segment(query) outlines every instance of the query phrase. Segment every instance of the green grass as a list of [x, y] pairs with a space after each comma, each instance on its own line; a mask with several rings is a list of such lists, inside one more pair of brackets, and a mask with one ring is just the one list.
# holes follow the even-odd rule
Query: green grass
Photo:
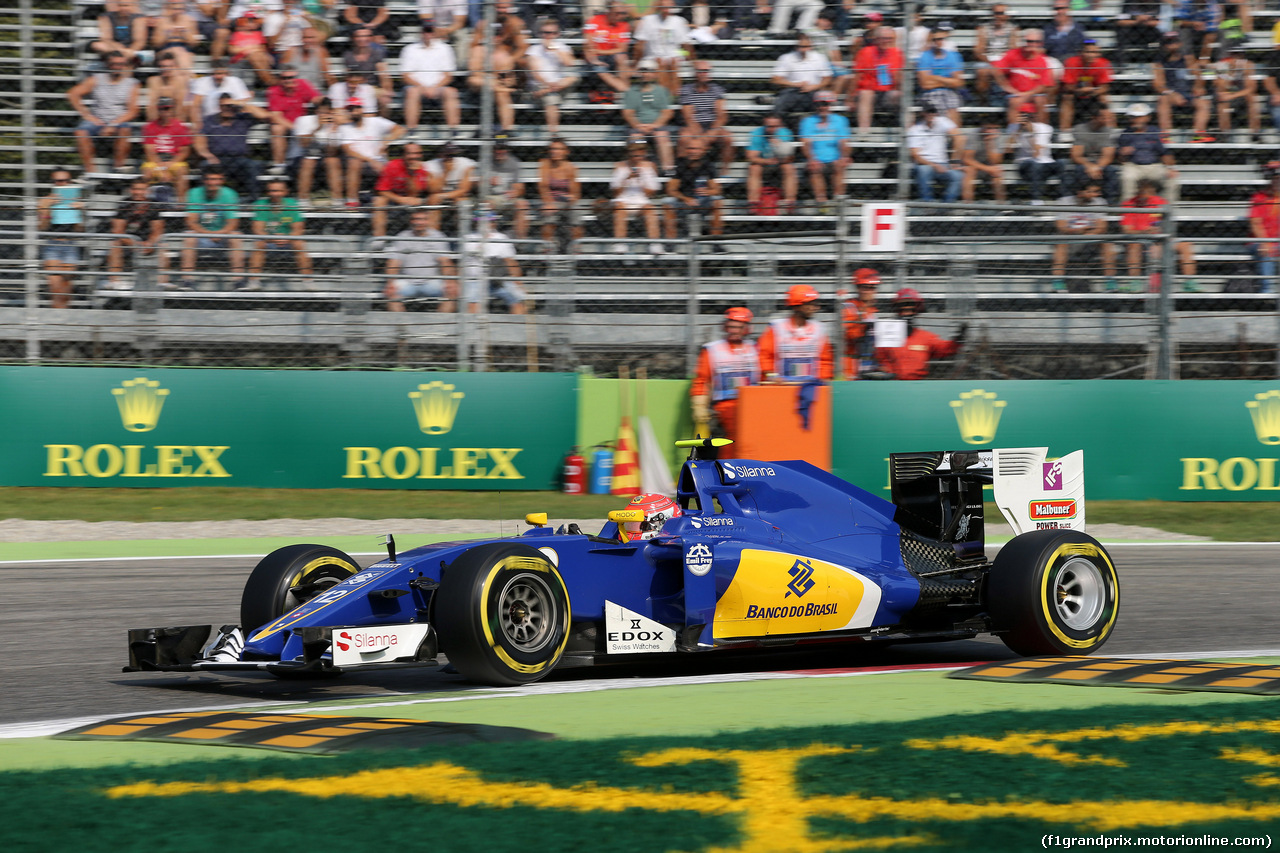
[[[0, 488], [0, 519], [112, 521], [195, 521], [206, 520], [345, 517], [374, 519], [395, 517], [501, 519], [518, 518], [529, 512], [546, 511], [552, 519], [603, 518], [607, 511], [624, 507], [624, 498], [590, 495], [573, 496], [552, 492], [501, 492], [353, 490], [295, 490], [215, 488], [186, 489], [130, 489]], [[1148, 501], [1092, 501], [1087, 504], [1090, 524], [1115, 523], [1144, 526], [1227, 541], [1280, 541], [1280, 504], [1274, 502], [1204, 503]], [[998, 511], [988, 504], [986, 515], [988, 523], [1003, 521]]]

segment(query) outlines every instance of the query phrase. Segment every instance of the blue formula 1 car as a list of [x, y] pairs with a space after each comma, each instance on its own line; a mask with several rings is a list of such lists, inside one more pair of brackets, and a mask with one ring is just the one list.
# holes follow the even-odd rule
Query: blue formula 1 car
[[[129, 632], [129, 671], [260, 670], [282, 676], [431, 664], [441, 652], [469, 680], [502, 686], [534, 682], [557, 667], [655, 655], [816, 642], [944, 640], [994, 633], [1021, 654], [1087, 654], [1101, 647], [1115, 627], [1119, 601], [1117, 573], [1106, 549], [1084, 532], [1083, 453], [1048, 462], [1045, 448], [896, 454], [890, 457], [890, 502], [807, 463], [704, 458], [719, 439], [681, 442], [692, 449], [678, 480], [676, 500], [683, 511], [648, 539], [630, 539], [622, 526], [640, 519], [634, 510], [614, 511], [598, 535], [548, 527], [542, 513], [526, 517], [532, 528], [518, 537], [432, 544], [397, 554], [389, 536], [388, 557], [362, 569], [349, 555], [322, 545], [291, 545], [267, 555], [254, 569], [243, 591], [240, 625], [137, 629]], [[987, 485], [1017, 535], [990, 561], [984, 550], [983, 491]]]

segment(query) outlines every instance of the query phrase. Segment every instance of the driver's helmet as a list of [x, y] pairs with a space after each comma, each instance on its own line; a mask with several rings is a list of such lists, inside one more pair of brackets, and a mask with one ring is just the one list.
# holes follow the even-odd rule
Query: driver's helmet
[[660, 494], [650, 493], [635, 496], [625, 509], [632, 510], [638, 509], [644, 511], [644, 520], [639, 522], [623, 522], [621, 531], [625, 541], [651, 538], [657, 535], [667, 520], [683, 515], [679, 505], [671, 498]]

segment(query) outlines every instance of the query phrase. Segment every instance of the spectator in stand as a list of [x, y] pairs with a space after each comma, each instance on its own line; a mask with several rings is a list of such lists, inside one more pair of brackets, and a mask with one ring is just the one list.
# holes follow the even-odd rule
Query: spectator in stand
[[863, 137], [869, 132], [875, 111], [897, 115], [901, 98], [901, 75], [903, 67], [902, 53], [893, 45], [894, 35], [889, 28], [881, 27], [875, 33], [871, 43], [859, 50], [854, 60], [855, 88], [850, 94], [848, 105], [850, 109], [856, 108], [859, 136]]
[[959, 161], [959, 133], [955, 124], [949, 119], [938, 114], [938, 109], [935, 105], [926, 103], [920, 110], [920, 119], [908, 130], [908, 146], [913, 165], [914, 178], [920, 200], [934, 201], [934, 181], [944, 181], [944, 202], [955, 202], [959, 196], [963, 180], [963, 172], [955, 167]]
[[725, 312], [723, 325], [724, 335], [722, 339], [705, 344], [700, 353], [694, 377], [690, 386], [691, 408], [696, 432], [706, 430], [709, 437], [713, 412], [717, 423], [714, 430], [722, 436], [735, 440], [737, 435], [737, 403], [739, 388], [748, 385], [757, 385], [762, 381], [758, 349], [748, 338], [753, 315], [749, 309], [740, 306], [730, 308]]
[[1043, 52], [1043, 37], [1039, 32], [1032, 30], [1023, 35], [1021, 47], [1010, 50], [1001, 58], [993, 63], [992, 70], [996, 83], [1008, 95], [1006, 120], [1009, 125], [1017, 121], [1021, 106], [1026, 103], [1035, 103], [1039, 120], [1046, 121], [1048, 97], [1055, 85], [1053, 74]]
[[1181, 4], [1174, 14], [1174, 18], [1180, 40], [1186, 55], [1199, 65], [1211, 61], [1219, 33], [1219, 24], [1221, 12], [1219, 0], [1182, 0]]
[[[458, 156], [458, 148], [453, 142], [446, 142], [440, 147], [436, 158], [428, 161], [427, 168], [435, 182], [434, 186], [437, 194], [438, 204], [451, 208], [456, 208], [457, 204], [473, 192], [477, 162], [468, 157]], [[436, 219], [439, 223], [439, 213], [435, 213]]]
[[[73, 86], [67, 93], [68, 101], [82, 118], [75, 131], [79, 153], [85, 174], [95, 172], [95, 138], [114, 140], [113, 153], [113, 165], [116, 171], [123, 169], [129, 156], [133, 127], [131, 123], [138, 114], [139, 83], [133, 76], [125, 56], [117, 52], [107, 56], [107, 71], [94, 73]], [[92, 109], [85, 104], [86, 96], [92, 96], [93, 104]]]
[[711, 61], [705, 59], [694, 62], [695, 80], [681, 87], [679, 99], [685, 125], [680, 137], [682, 146], [694, 138], [702, 141], [714, 159], [718, 159], [724, 171], [734, 163], [735, 155], [733, 136], [727, 127], [728, 115], [725, 89], [713, 80], [713, 71]]
[[959, 108], [963, 102], [960, 92], [965, 83], [962, 58], [957, 51], [947, 49], [945, 45], [949, 33], [940, 29], [935, 29], [930, 32], [928, 47], [920, 56], [917, 63], [917, 77], [921, 103], [933, 105], [959, 128], [961, 122]]
[[1071, 0], [1055, 0], [1053, 7], [1053, 19], [1043, 30], [1045, 55], [1056, 63], [1055, 71], [1061, 71], [1068, 59], [1081, 53], [1087, 36], [1083, 26], [1073, 18], [1071, 10]]
[[[1100, 242], [1073, 242], [1054, 244], [1051, 289], [1059, 293], [1067, 289], [1066, 271], [1069, 263], [1073, 274], [1086, 276], [1083, 286], [1070, 288], [1074, 292], [1091, 292], [1087, 279], [1097, 273], [1099, 259], [1105, 276], [1104, 287], [1106, 291], [1115, 291], [1118, 286], [1115, 277], [1115, 248], [1113, 244]], [[1059, 214], [1055, 226], [1058, 233], [1070, 236], [1100, 236], [1109, 232], [1106, 214], [1083, 210], [1076, 212]], [[1101, 190], [1101, 186], [1097, 181], [1089, 180], [1075, 194], [1065, 196], [1058, 201], [1060, 205], [1075, 207], [1106, 206]]]
[[232, 286], [238, 289], [245, 286], [241, 241], [238, 237], [230, 236], [239, 232], [239, 195], [224, 184], [225, 176], [222, 170], [214, 165], [204, 169], [201, 185], [192, 189], [187, 196], [186, 230], [201, 236], [186, 237], [181, 254], [183, 277], [182, 288], [192, 289], [194, 285], [192, 277], [200, 251], [212, 251], [225, 256], [236, 279]]
[[961, 161], [964, 173], [960, 198], [964, 201], [974, 201], [976, 184], [980, 181], [991, 184], [994, 199], [998, 204], [1007, 201], [1006, 187], [1003, 178], [1003, 159], [1006, 146], [999, 117], [995, 114], [984, 114], [979, 127], [970, 129], [963, 137]]
[[466, 3], [461, 0], [417, 0], [417, 12], [420, 22], [431, 22], [435, 29], [437, 38], [447, 42], [466, 27]]
[[492, 89], [500, 127], [499, 132], [510, 136], [514, 134], [515, 120], [514, 101], [520, 97], [523, 90], [520, 81], [522, 73], [517, 67], [527, 52], [527, 43], [518, 15], [509, 15], [504, 18], [507, 23], [494, 34], [490, 63], [493, 71], [485, 72], [486, 54], [483, 39], [474, 39], [469, 58], [467, 84], [473, 91], [473, 96], [478, 102], [485, 87]]
[[1019, 122], [1007, 128], [1008, 152], [1012, 154], [1021, 180], [1028, 183], [1032, 205], [1043, 205], [1046, 193], [1046, 181], [1060, 174], [1060, 165], [1053, 155], [1052, 144], [1053, 128], [1046, 123], [1036, 121], [1036, 107], [1029, 103], [1021, 106]]
[[1116, 164], [1117, 132], [1108, 126], [1100, 110], [1095, 107], [1081, 115], [1086, 120], [1074, 128], [1068, 163], [1063, 173], [1064, 191], [1068, 194], [1077, 194], [1085, 183], [1098, 181], [1107, 203], [1114, 206], [1119, 204], [1119, 170]]
[[500, 224], [507, 219], [511, 222], [517, 239], [523, 240], [528, 238], [528, 202], [524, 197], [525, 189], [522, 177], [522, 163], [511, 153], [509, 142], [504, 138], [497, 138], [494, 143], [492, 168], [489, 178], [490, 185], [487, 197], [490, 207], [499, 218]]
[[920, 380], [927, 377], [931, 360], [950, 357], [956, 354], [962, 345], [967, 331], [967, 324], [962, 323], [954, 339], [947, 340], [916, 325], [918, 318], [924, 311], [924, 302], [919, 293], [911, 288], [903, 288], [894, 296], [893, 309], [900, 319], [906, 322], [907, 334], [904, 345], [899, 347], [881, 347], [876, 350], [876, 355], [882, 369], [898, 380]]
[[303, 47], [303, 31], [310, 26], [310, 22], [299, 0], [281, 0], [283, 6], [266, 14], [264, 18], [263, 33], [267, 41], [267, 48], [278, 63], [287, 51]]
[[335, 201], [343, 198], [342, 177], [342, 152], [339, 114], [333, 108], [330, 101], [322, 98], [316, 105], [314, 113], [300, 117], [294, 124], [294, 137], [297, 141], [301, 152], [301, 161], [298, 168], [298, 200], [301, 207], [308, 209], [312, 205], [311, 191], [317, 163], [323, 166], [330, 199]]
[[341, 15], [344, 33], [349, 37], [354, 31], [364, 28], [368, 29], [377, 43], [384, 44], [398, 40], [400, 35], [399, 27], [392, 21], [385, 0], [348, 0]]
[[780, 116], [772, 114], [765, 117], [762, 126], [753, 129], [746, 151], [748, 167], [747, 197], [750, 208], [753, 212], [759, 213], [763, 188], [770, 187], [780, 191], [783, 210], [789, 212], [794, 209], [797, 196], [798, 182], [794, 161], [795, 137], [791, 130], [784, 126]]
[[234, 20], [234, 29], [230, 37], [228, 57], [231, 65], [245, 65], [253, 68], [261, 84], [267, 86], [273, 85], [273, 58], [262, 30], [263, 21], [255, 12], [249, 11]]
[[984, 104], [989, 104], [989, 96], [992, 84], [996, 78], [993, 68], [994, 63], [1000, 60], [1006, 53], [1019, 47], [1021, 32], [1008, 14], [1007, 7], [1004, 3], [996, 3], [991, 10], [991, 19], [980, 24], [977, 30], [974, 51], [975, 88], [978, 99]]
[[631, 28], [629, 12], [625, 4], [616, 1], [609, 4], [607, 12], [595, 15], [583, 28], [583, 59], [593, 75], [612, 92], [625, 92], [630, 86], [631, 64], [628, 59], [631, 40]]
[[375, 186], [376, 195], [373, 201], [372, 234], [376, 237], [385, 237], [387, 222], [387, 207], [392, 206], [415, 208], [424, 205], [434, 205], [439, 202], [434, 193], [435, 179], [427, 167], [422, 146], [416, 143], [408, 143], [403, 146], [401, 158], [391, 160], [379, 176]]
[[1192, 143], [1205, 143], [1215, 141], [1207, 132], [1210, 97], [1207, 92], [1197, 63], [1183, 54], [1182, 44], [1177, 34], [1167, 34], [1162, 42], [1160, 58], [1153, 66], [1153, 88], [1158, 97], [1157, 112], [1160, 130], [1167, 134], [1173, 130], [1173, 113], [1190, 114], [1194, 117]]
[[321, 94], [302, 78], [294, 66], [286, 64], [280, 66], [277, 84], [270, 87], [267, 93], [267, 107], [273, 119], [271, 130], [271, 146], [273, 161], [270, 173], [277, 176], [285, 174], [287, 161], [295, 159], [300, 153], [293, 131], [294, 124], [301, 117], [321, 98]]
[[190, 84], [190, 106], [188, 112], [193, 127], [200, 127], [207, 118], [219, 114], [222, 95], [228, 95], [234, 102], [244, 102], [251, 98], [252, 94], [245, 83], [237, 77], [230, 74], [226, 59], [216, 59], [212, 61], [210, 75], [198, 78]]
[[376, 84], [377, 88], [389, 98], [393, 92], [393, 88], [387, 65], [387, 48], [373, 40], [371, 30], [362, 27], [353, 32], [352, 45], [343, 55], [343, 66], [348, 74], [356, 70], [364, 74], [366, 83]]
[[347, 104], [348, 122], [340, 128], [339, 137], [346, 160], [346, 207], [360, 208], [360, 191], [365, 182], [375, 182], [387, 166], [387, 149], [390, 143], [404, 135], [404, 128], [387, 119], [374, 115], [368, 115], [363, 112], [363, 104], [356, 99]]
[[800, 124], [800, 137], [807, 163], [809, 180], [820, 215], [830, 215], [835, 213], [830, 204], [830, 198], [843, 199], [846, 173], [850, 160], [849, 145], [852, 137], [848, 119], [831, 111], [836, 99], [835, 93], [820, 91], [815, 98], [817, 113], [804, 118]]
[[107, 287], [113, 290], [128, 290], [131, 286], [121, 278], [126, 255], [132, 260], [137, 254], [156, 255], [161, 275], [160, 285], [167, 286], [167, 257], [163, 251], [158, 251], [159, 242], [165, 231], [161, 214], [165, 205], [150, 199], [148, 182], [139, 178], [131, 182], [128, 195], [122, 201], [110, 223], [111, 234], [118, 235], [108, 250], [107, 267], [109, 273]]
[[145, 114], [148, 121], [156, 121], [159, 117], [158, 105], [161, 99], [167, 98], [173, 102], [174, 108], [173, 118], [185, 122], [190, 121], [189, 113], [198, 113], [189, 105], [189, 93], [186, 75], [179, 71], [175, 61], [167, 52], [161, 54], [157, 61], [159, 72], [147, 81], [147, 106]]
[[696, 59], [689, 26], [685, 19], [673, 13], [673, 5], [670, 0], [656, 0], [653, 7], [653, 13], [642, 18], [635, 29], [634, 38], [636, 60], [651, 59], [657, 64], [662, 85], [666, 87], [673, 99], [680, 89], [679, 76], [680, 62], [686, 53], [689, 59]]
[[1161, 37], [1159, 22], [1163, 0], [1124, 0], [1121, 12], [1116, 21], [1115, 61], [1118, 66], [1126, 66], [1132, 63], [1150, 64], [1156, 61]]
[[[767, 34], [774, 37], [784, 36], [791, 31], [805, 31], [813, 28], [824, 4], [821, 0], [773, 0], [773, 12]], [[793, 17], [798, 11], [799, 17], [792, 26]]]
[[577, 85], [578, 77], [573, 71], [577, 61], [568, 45], [559, 39], [559, 25], [553, 21], [546, 21], [539, 26], [540, 40], [529, 47], [526, 55], [529, 74], [528, 79], [530, 92], [543, 106], [547, 132], [554, 137], [559, 133], [559, 106], [567, 92]]
[[[1123, 234], [1146, 235], [1158, 235], [1163, 233], [1161, 213], [1134, 213], [1125, 213], [1121, 218], [1121, 230]], [[1195, 280], [1196, 264], [1193, 245], [1186, 241], [1179, 241], [1173, 245], [1178, 257], [1181, 274], [1184, 278], [1182, 289], [1186, 292], [1199, 292], [1200, 288]], [[1157, 182], [1147, 177], [1138, 181], [1137, 195], [1122, 202], [1122, 206], [1128, 208], [1147, 209], [1160, 208], [1169, 202], [1155, 194]], [[1133, 290], [1142, 290], [1142, 276], [1143, 242], [1133, 242], [1128, 245], [1127, 252], [1128, 269], [1131, 279], [1128, 287]], [[1146, 253], [1150, 263], [1150, 291], [1160, 291], [1160, 277], [1162, 250], [1162, 241], [1156, 240], [1146, 245]]]
[[[628, 143], [626, 160], [616, 164], [609, 184], [613, 195], [613, 229], [615, 238], [621, 240], [626, 239], [629, 219], [638, 211], [643, 215], [648, 238], [654, 242], [650, 244], [650, 253], [656, 255], [665, 254], [665, 248], [658, 241], [660, 237], [658, 212], [651, 197], [661, 189], [656, 169], [645, 157], [646, 145], [639, 140]], [[624, 254], [629, 250], [626, 244], [619, 243], [614, 246], [615, 253]]]
[[577, 206], [582, 197], [577, 168], [570, 158], [568, 144], [561, 139], [553, 139], [548, 145], [546, 155], [539, 163], [539, 173], [538, 188], [543, 222], [542, 239], [550, 245], [555, 242], [557, 227], [568, 227], [573, 241], [583, 238]]
[[833, 70], [827, 57], [812, 49], [809, 36], [801, 32], [797, 37], [795, 50], [782, 55], [776, 62], [770, 81], [781, 89], [775, 100], [773, 112], [785, 119], [793, 113], [814, 111], [813, 97], [818, 91], [828, 88], [833, 78]]
[[136, 0], [117, 0], [113, 9], [108, 5], [98, 17], [98, 38], [91, 42], [89, 48], [103, 57], [110, 67], [111, 54], [118, 53], [131, 65], [137, 64], [138, 53], [147, 49], [148, 28], [146, 15], [139, 13]]
[[361, 103], [363, 112], [367, 115], [381, 115], [386, 118], [390, 107], [390, 95], [379, 90], [369, 82], [366, 74], [360, 69], [351, 69], [328, 88], [328, 99], [335, 104], [348, 104], [355, 100]]
[[166, 0], [162, 15], [158, 17], [152, 33], [152, 44], [157, 57], [167, 54], [183, 72], [190, 72], [194, 64], [194, 55], [201, 38], [196, 20], [188, 14], [185, 0]]
[[[707, 154], [706, 147], [700, 139], [689, 140], [685, 147], [685, 156], [677, 160], [674, 175], [666, 182], [667, 202], [665, 213], [667, 240], [677, 240], [678, 220], [694, 213], [709, 222], [711, 235], [719, 236], [723, 233], [722, 196], [715, 165]], [[723, 251], [723, 247], [717, 242], [711, 245], [714, 251]]]
[[528, 312], [528, 297], [520, 282], [522, 273], [513, 241], [494, 226], [492, 215], [484, 214], [477, 217], [477, 228], [462, 240], [462, 294], [469, 312], [478, 313], [482, 303], [494, 298], [502, 301], [512, 315], [522, 315]]
[[[876, 304], [877, 290], [882, 281], [875, 269], [863, 267], [855, 271], [853, 275], [855, 290], [854, 298], [843, 301], [842, 320], [845, 341], [844, 374], [847, 379], [856, 379], [861, 373], [877, 369], [874, 356], [875, 344], [875, 333], [874, 322], [878, 309]], [[842, 291], [839, 295], [842, 300], [845, 295]]]
[[252, 291], [261, 290], [260, 276], [265, 268], [270, 272], [277, 272], [286, 268], [291, 259], [302, 276], [302, 288], [308, 290], [314, 289], [311, 260], [306, 248], [304, 215], [296, 200], [288, 197], [288, 184], [283, 180], [276, 179], [267, 183], [267, 197], [258, 199], [253, 206], [252, 232], [263, 239], [253, 241], [253, 249], [250, 260], [250, 277], [244, 289]]
[[51, 175], [54, 186], [50, 194], [40, 199], [37, 208], [37, 228], [46, 235], [63, 234], [67, 236], [46, 236], [41, 253], [50, 293], [50, 308], [69, 309], [75, 271], [80, 261], [80, 251], [71, 235], [84, 230], [84, 203], [81, 199], [81, 187], [73, 183], [70, 172], [63, 168], [56, 168]]
[[1070, 142], [1073, 138], [1071, 132], [1077, 108], [1082, 115], [1096, 114], [1101, 116], [1108, 126], [1113, 126], [1114, 121], [1109, 104], [1109, 90], [1112, 79], [1111, 63], [1103, 57], [1095, 39], [1085, 39], [1081, 54], [1066, 59], [1060, 90], [1059, 106], [1060, 118], [1059, 128], [1062, 133], [1062, 141]]
[[188, 126], [174, 117], [176, 103], [171, 98], [161, 98], [157, 106], [159, 117], [146, 125], [143, 130], [143, 140], [144, 160], [141, 171], [144, 179], [148, 184], [162, 183], [172, 185], [177, 193], [177, 198], [185, 198], [188, 187], [188, 176], [192, 137]]
[[819, 292], [810, 285], [796, 284], [788, 289], [786, 300], [791, 315], [772, 321], [757, 342], [761, 369], [765, 383], [804, 383], [815, 379], [830, 381], [834, 376], [834, 348], [823, 324], [813, 320], [819, 309]]
[[654, 59], [641, 59], [637, 66], [641, 78], [633, 81], [623, 100], [622, 117], [630, 129], [629, 142], [647, 142], [656, 148], [664, 175], [669, 173], [674, 164], [669, 124], [674, 114], [673, 98], [669, 90], [658, 84], [658, 66]]
[[1117, 144], [1120, 163], [1121, 189], [1121, 199], [1133, 198], [1139, 180], [1149, 179], [1163, 184], [1165, 196], [1176, 204], [1179, 193], [1179, 181], [1173, 154], [1165, 145], [1161, 133], [1148, 127], [1152, 110], [1148, 105], [1137, 103], [1129, 106], [1126, 112], [1131, 122], [1130, 129], [1120, 134]]
[[862, 31], [851, 36], [849, 55], [855, 57], [862, 48], [876, 43], [879, 35], [886, 34], [891, 35], [891, 46], [901, 50], [903, 46], [899, 44], [897, 31], [892, 27], [885, 24], [883, 14], [877, 11], [871, 11], [866, 14], [864, 19], [865, 25]]
[[[1274, 128], [1280, 130], [1280, 40], [1277, 40], [1276, 45], [1267, 55], [1262, 65], [1262, 84], [1267, 96], [1266, 105]], [[1280, 27], [1279, 21], [1276, 27]]]
[[1263, 278], [1260, 287], [1261, 292], [1274, 293], [1277, 262], [1280, 257], [1280, 161], [1270, 161], [1262, 166], [1263, 177], [1269, 182], [1264, 189], [1254, 194], [1250, 202], [1249, 219], [1250, 235], [1259, 241], [1250, 247], [1258, 260], [1258, 272]]
[[237, 186], [242, 194], [252, 201], [258, 197], [258, 179], [261, 169], [260, 162], [251, 155], [248, 136], [253, 127], [260, 122], [274, 123], [276, 119], [267, 111], [247, 102], [237, 102], [229, 95], [225, 94], [220, 97], [220, 112], [206, 118], [194, 140], [195, 150], [205, 162], [218, 165], [223, 176]]
[[[306, 81], [318, 92], [326, 91], [333, 81], [333, 75], [330, 68], [330, 56], [320, 32], [317, 28], [309, 26], [302, 31], [302, 42], [300, 46], [287, 49], [281, 56], [282, 63], [291, 65], [297, 69], [300, 78]], [[385, 76], [385, 64], [383, 70]]]
[[387, 250], [385, 295], [389, 312], [405, 312], [403, 300], [427, 298], [440, 300], [437, 307], [440, 312], [455, 312], [458, 293], [454, 262], [448, 253], [448, 244], [445, 236], [431, 225], [431, 218], [427, 211], [415, 210], [410, 217], [409, 228], [398, 233]]
[[810, 36], [812, 48], [828, 58], [833, 71], [832, 91], [841, 97], [850, 97], [853, 80], [851, 67], [845, 62], [842, 47], [838, 38], [832, 31], [832, 14], [828, 9], [819, 16], [815, 27], [807, 31]]
[[1256, 96], [1257, 90], [1253, 63], [1246, 57], [1244, 45], [1233, 45], [1229, 50], [1227, 57], [1213, 64], [1219, 131], [1229, 136], [1232, 126], [1233, 117], [1247, 123], [1252, 143], [1261, 144], [1260, 113]]
[[400, 54], [400, 69], [404, 85], [404, 111], [406, 126], [410, 133], [416, 133], [423, 103], [429, 108], [442, 109], [446, 128], [456, 128], [460, 122], [460, 109], [457, 90], [451, 84], [457, 69], [456, 58], [452, 47], [446, 42], [437, 38], [431, 22], [423, 22], [420, 42], [406, 46]]

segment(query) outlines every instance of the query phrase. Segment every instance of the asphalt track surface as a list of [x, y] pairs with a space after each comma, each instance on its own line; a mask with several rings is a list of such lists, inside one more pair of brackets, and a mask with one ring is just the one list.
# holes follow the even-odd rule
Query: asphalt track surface
[[[269, 702], [310, 702], [423, 693], [448, 694], [477, 689], [459, 676], [428, 668], [361, 674], [314, 681], [280, 681], [267, 676], [234, 674], [124, 673], [127, 629], [162, 625], [223, 624], [236, 621], [241, 589], [254, 561], [242, 558], [164, 558], [160, 559], [0, 564], [0, 725], [198, 707], [210, 708]], [[1280, 543], [1234, 544], [1199, 543], [1170, 545], [1110, 545], [1121, 579], [1121, 617], [1104, 653], [1194, 656], [1197, 652], [1280, 648]], [[772, 650], [767, 653], [712, 654], [557, 672], [550, 680], [607, 680], [675, 674], [690, 675], [856, 666], [907, 666], [924, 663], [956, 664], [1013, 657], [997, 639], [987, 638], [965, 642], [877, 647], [859, 645], [820, 650]]]

